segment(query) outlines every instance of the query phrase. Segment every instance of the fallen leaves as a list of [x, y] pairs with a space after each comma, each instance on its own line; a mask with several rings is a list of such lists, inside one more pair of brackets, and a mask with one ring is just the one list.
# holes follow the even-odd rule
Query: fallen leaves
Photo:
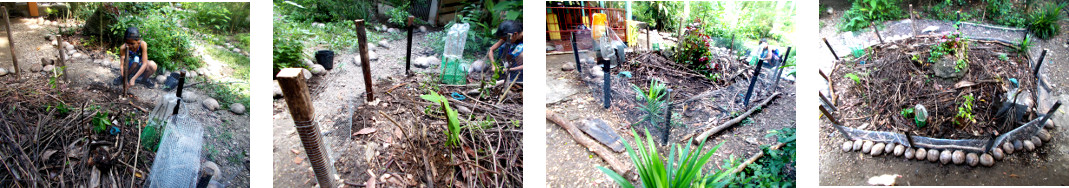
[[367, 127], [369, 128], [364, 128], [352, 134], [354, 135], [351, 136], [356, 136], [360, 135], [369, 134], [373, 133], [377, 131], [377, 129], [372, 127]]

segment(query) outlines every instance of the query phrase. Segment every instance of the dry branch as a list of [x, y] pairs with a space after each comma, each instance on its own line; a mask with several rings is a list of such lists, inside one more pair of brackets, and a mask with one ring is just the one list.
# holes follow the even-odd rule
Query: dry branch
[[[738, 173], [745, 169], [747, 165], [748, 165], [753, 163], [761, 157], [765, 155], [764, 151], [760, 151], [760, 152], [751, 157], [747, 160], [736, 167], [732, 173], [733, 174]], [[777, 150], [785, 145], [787, 143], [780, 143], [778, 144], [773, 146], [769, 148], [770, 152], [772, 150]]]
[[613, 170], [620, 174], [625, 175], [629, 172], [630, 168], [626, 165], [615, 158], [614, 153], [606, 148], [604, 146], [585, 135], [582, 131], [568, 121], [558, 116], [550, 110], [546, 110], [546, 117], [547, 119], [564, 128], [573, 138], [576, 142], [581, 144], [589, 150], [593, 152], [606, 161]]
[[699, 143], [705, 140], [710, 136], [728, 128], [740, 122], [758, 109], [768, 104], [774, 99], [781, 94], [777, 92], [767, 98], [759, 104], [750, 108], [749, 110], [742, 114], [709, 130], [705, 131], [693, 140], [694, 143]]

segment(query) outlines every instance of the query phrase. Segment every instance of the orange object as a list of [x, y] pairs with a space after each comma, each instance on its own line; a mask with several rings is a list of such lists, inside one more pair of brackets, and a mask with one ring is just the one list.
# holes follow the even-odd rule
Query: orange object
[[593, 38], [599, 38], [606, 33], [607, 23], [607, 19], [605, 14], [603, 13], [594, 13], [592, 19], [592, 28]]
[[31, 17], [35, 17], [39, 16], [39, 14], [38, 7], [36, 2], [29, 2], [28, 5], [29, 13]]

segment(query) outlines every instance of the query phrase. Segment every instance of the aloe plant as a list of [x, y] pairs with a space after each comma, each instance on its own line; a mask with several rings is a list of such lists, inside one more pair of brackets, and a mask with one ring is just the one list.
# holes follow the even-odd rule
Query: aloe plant
[[459, 145], [460, 122], [459, 121], [457, 112], [449, 107], [447, 98], [433, 91], [428, 94], [419, 96], [423, 99], [436, 103], [441, 104], [443, 111], [445, 113], [447, 121], [447, 129], [445, 133], [448, 137], [448, 141], [446, 143], [447, 146], [452, 146]]
[[[690, 143], [684, 148], [674, 144], [675, 150], [671, 150], [667, 161], [663, 161], [656, 148], [656, 144], [647, 129], [645, 132], [646, 138], [644, 142], [633, 129], [631, 134], [635, 136], [637, 151], [624, 141], [626, 151], [634, 164], [641, 180], [642, 186], [646, 188], [707, 187], [723, 187], [730, 183], [732, 169], [722, 169], [718, 171], [714, 170], [709, 173], [703, 173], [702, 168], [708, 163], [710, 158], [723, 143], [717, 145], [707, 152], [703, 152], [704, 141], [696, 148], [692, 150]], [[605, 173], [622, 187], [629, 188], [635, 188], [629, 181], [619, 174], [609, 169], [599, 166], [599, 170]]]

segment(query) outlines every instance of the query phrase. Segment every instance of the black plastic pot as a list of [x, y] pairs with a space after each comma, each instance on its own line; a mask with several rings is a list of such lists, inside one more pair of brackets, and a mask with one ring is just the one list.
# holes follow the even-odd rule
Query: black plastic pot
[[332, 70], [333, 66], [333, 62], [334, 52], [329, 50], [321, 50], [316, 52], [315, 56], [317, 63], [318, 64], [322, 65], [326, 70]]

